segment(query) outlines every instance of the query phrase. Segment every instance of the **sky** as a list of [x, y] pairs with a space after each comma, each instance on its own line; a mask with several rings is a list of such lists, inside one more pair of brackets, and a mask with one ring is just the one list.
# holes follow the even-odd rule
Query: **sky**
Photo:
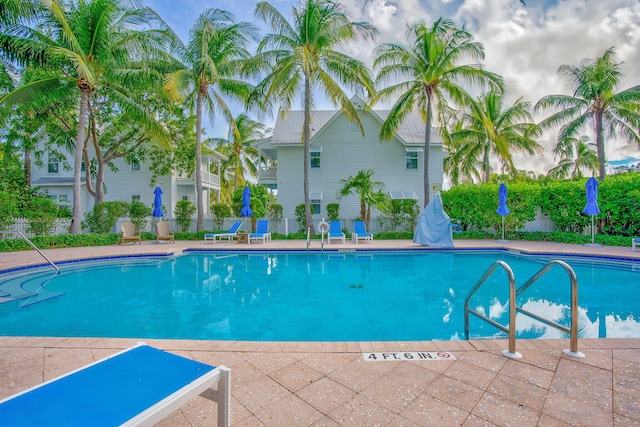
[[[406, 42], [406, 28], [417, 21], [431, 24], [441, 16], [450, 19], [459, 25], [464, 25], [485, 48], [484, 68], [501, 75], [505, 78], [507, 102], [512, 102], [519, 98], [534, 104], [546, 94], [571, 94], [568, 82], [556, 73], [562, 64], [578, 65], [583, 59], [600, 57], [607, 48], [614, 47], [624, 75], [619, 91], [640, 84], [640, 0], [525, 0], [526, 7], [516, 0], [340, 0], [354, 21], [368, 21], [380, 31], [376, 40], [354, 44], [345, 49], [347, 53], [371, 65], [375, 46], [388, 42]], [[255, 1], [247, 0], [140, 0], [161, 16], [185, 43], [188, 39], [189, 30], [200, 13], [206, 8], [222, 8], [232, 13], [237, 21], [255, 22], [266, 33], [264, 25], [254, 17]], [[553, 134], [547, 134], [540, 141], [547, 153], [543, 158], [515, 156], [518, 168], [543, 173], [555, 164], [551, 153]], [[631, 156], [640, 158], [640, 147], [611, 141], [607, 148], [607, 159], [617, 160]], [[299, 0], [273, 0], [269, 2], [288, 17], [293, 6], [299, 6]], [[207, 126], [207, 136], [226, 136], [227, 127], [219, 117], [216, 122]], [[316, 99], [316, 106], [321, 109], [333, 109], [332, 105], [324, 99]], [[273, 126], [274, 118], [260, 118], [269, 126]], [[545, 118], [542, 114], [536, 116], [536, 121]]]

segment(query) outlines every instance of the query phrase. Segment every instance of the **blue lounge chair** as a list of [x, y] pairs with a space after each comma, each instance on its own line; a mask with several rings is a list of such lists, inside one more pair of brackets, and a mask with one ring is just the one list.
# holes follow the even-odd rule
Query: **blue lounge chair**
[[269, 219], [258, 219], [256, 223], [256, 232], [249, 234], [248, 239], [248, 243], [250, 244], [252, 240], [262, 240], [263, 244], [271, 240], [271, 234], [268, 230], [269, 226]]
[[341, 222], [339, 221], [330, 221], [330, 225], [329, 232], [327, 239], [328, 244], [330, 244], [332, 239], [335, 240], [341, 240], [344, 245], [345, 241], [345, 235], [342, 231]]
[[632, 251], [636, 252], [636, 245], [640, 245], [640, 238], [633, 238], [632, 241]]
[[236, 221], [232, 226], [227, 232], [221, 233], [211, 233], [203, 235], [205, 241], [209, 240], [213, 240], [214, 245], [216, 242], [216, 240], [228, 239], [230, 243], [231, 241], [239, 235], [237, 234], [243, 223], [242, 221]]
[[218, 406], [218, 426], [230, 426], [230, 370], [223, 366], [215, 367], [156, 349], [141, 343], [136, 346], [6, 399], [0, 402], [0, 419], [3, 425], [20, 426], [89, 426], [144, 425], [155, 424], [198, 395], [217, 402]]
[[354, 230], [352, 234], [352, 240], [358, 245], [359, 240], [364, 240], [373, 241], [373, 234], [366, 231], [365, 225], [363, 221], [354, 221]]

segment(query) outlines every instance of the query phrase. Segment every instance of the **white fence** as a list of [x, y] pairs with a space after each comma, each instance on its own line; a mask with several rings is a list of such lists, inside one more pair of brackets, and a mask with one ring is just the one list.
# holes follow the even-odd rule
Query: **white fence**
[[[415, 225], [410, 221], [405, 221], [392, 230], [385, 218], [380, 217], [371, 219], [368, 231], [374, 233], [389, 231], [414, 231]], [[204, 220], [204, 230], [228, 230], [235, 221], [244, 221], [241, 230], [246, 232], [253, 231], [251, 218], [225, 218], [222, 222], [222, 227], [215, 227], [213, 218], [209, 217]], [[286, 218], [277, 222], [270, 220], [269, 228], [271, 232], [286, 235], [303, 231], [295, 219]], [[550, 218], [538, 211], [536, 219], [527, 223], [519, 230], [528, 232], [539, 231], [548, 232], [554, 230], [554, 225]], [[28, 220], [21, 218], [15, 218], [11, 230], [19, 231], [28, 237], [34, 237], [33, 233], [28, 233]], [[56, 227], [52, 234], [56, 235], [69, 233], [70, 220], [58, 220]], [[358, 218], [341, 218], [342, 228], [350, 232], [353, 230], [353, 223]], [[149, 218], [144, 231], [155, 233], [154, 225], [157, 220]], [[120, 233], [120, 223], [129, 219], [121, 217], [110, 232]], [[164, 218], [163, 220], [170, 222], [172, 230], [180, 231], [174, 218]], [[195, 232], [197, 220], [193, 219], [188, 231]], [[314, 219], [314, 225], [316, 232], [322, 218]]]

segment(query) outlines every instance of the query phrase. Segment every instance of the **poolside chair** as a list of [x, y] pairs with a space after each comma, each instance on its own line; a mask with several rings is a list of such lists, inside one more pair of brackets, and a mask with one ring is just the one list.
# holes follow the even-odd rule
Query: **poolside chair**
[[122, 234], [122, 236], [120, 244], [123, 244], [128, 241], [133, 241], [135, 246], [135, 243], [141, 244], [141, 238], [140, 233], [136, 234], [135, 225], [131, 222], [127, 222], [120, 223]]
[[218, 403], [218, 426], [230, 426], [230, 370], [223, 366], [215, 367], [153, 348], [143, 343], [135, 346], [102, 360], [0, 401], [0, 419], [4, 425], [30, 425], [35, 426], [74, 425], [81, 426], [154, 425], [198, 395]]
[[457, 234], [462, 232], [461, 223], [462, 222], [458, 219], [452, 219], [451, 222], [451, 230], [452, 232]]
[[167, 221], [159, 221], [156, 225], [156, 237], [157, 241], [166, 240], [170, 241], [170, 243], [174, 243], [175, 241], [174, 233], [170, 232], [170, 223]]
[[633, 238], [632, 241], [632, 251], [636, 252], [636, 245], [640, 245], [640, 238]]
[[365, 224], [363, 221], [354, 221], [354, 230], [352, 234], [352, 239], [357, 245], [360, 240], [364, 240], [373, 241], [373, 234], [366, 231]]
[[343, 244], [346, 242], [345, 235], [342, 231], [341, 222], [339, 221], [330, 221], [330, 225], [329, 232], [327, 236], [327, 243], [330, 244], [332, 239], [337, 240], [341, 240]]
[[244, 223], [241, 221], [236, 221], [227, 232], [221, 233], [211, 233], [203, 235], [205, 241], [209, 240], [213, 240], [214, 245], [216, 242], [216, 240], [220, 240], [227, 239], [230, 243], [233, 239], [238, 237], [238, 232], [241, 227]]
[[271, 234], [268, 230], [269, 226], [269, 219], [258, 219], [256, 223], [256, 233], [250, 233], [248, 237], [248, 243], [250, 244], [252, 240], [262, 240], [263, 244], [271, 240]]

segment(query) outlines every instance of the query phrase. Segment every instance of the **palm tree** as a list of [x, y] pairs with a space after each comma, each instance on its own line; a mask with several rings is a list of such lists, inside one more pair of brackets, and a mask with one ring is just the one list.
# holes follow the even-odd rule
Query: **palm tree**
[[441, 111], [450, 99], [462, 105], [469, 97], [460, 83], [479, 84], [483, 85], [487, 83], [497, 88], [503, 88], [502, 77], [482, 69], [481, 64], [460, 64], [464, 59], [479, 60], [484, 59], [484, 48], [481, 43], [473, 41], [473, 36], [464, 29], [458, 29], [451, 20], [440, 18], [430, 28], [422, 23], [415, 24], [409, 27], [407, 35], [409, 46], [393, 43], [388, 43], [378, 46], [373, 68], [378, 70], [376, 84], [391, 83], [379, 92], [373, 101], [383, 100], [392, 98], [396, 100], [380, 131], [380, 139], [389, 140], [394, 136], [405, 117], [417, 108], [426, 122], [424, 153], [424, 207], [429, 203], [430, 196], [429, 159], [434, 106]]
[[234, 123], [230, 126], [228, 139], [213, 138], [213, 142], [217, 151], [227, 157], [227, 160], [222, 163], [222, 176], [226, 176], [227, 172], [231, 172], [234, 178], [233, 189], [244, 187], [245, 181], [245, 172], [251, 177], [257, 177], [258, 150], [252, 146], [253, 143], [263, 138], [265, 134], [265, 126], [261, 123], [250, 119], [246, 114], [242, 113], [232, 120]]
[[477, 182], [481, 181], [480, 173], [477, 168], [477, 164], [476, 159], [467, 154], [469, 146], [466, 139], [461, 136], [461, 132], [464, 128], [464, 122], [456, 118], [446, 124], [440, 128], [440, 135], [442, 139], [446, 155], [443, 161], [443, 168], [445, 173], [449, 176], [452, 185], [458, 185], [464, 182]]
[[372, 206], [383, 207], [387, 201], [387, 197], [381, 191], [385, 184], [381, 182], [371, 180], [374, 173], [374, 170], [359, 170], [355, 176], [350, 176], [346, 179], [339, 180], [342, 186], [338, 192], [338, 198], [340, 199], [355, 192], [360, 198], [360, 217], [369, 228], [371, 209]]
[[608, 48], [601, 57], [595, 59], [583, 59], [578, 66], [566, 65], [559, 66], [558, 74], [568, 79], [573, 89], [573, 95], [549, 95], [544, 97], [536, 104], [535, 109], [560, 109], [539, 123], [545, 128], [553, 128], [562, 124], [558, 134], [558, 141], [576, 138], [588, 127], [593, 128], [599, 164], [599, 177], [601, 182], [605, 180], [606, 171], [605, 138], [620, 138], [630, 143], [635, 143], [640, 146], [640, 86], [636, 86], [616, 93], [622, 77], [621, 66], [616, 60], [614, 48]]
[[480, 165], [484, 183], [490, 182], [491, 168], [490, 162], [494, 157], [501, 163], [503, 171], [511, 173], [516, 171], [512, 154], [518, 152], [530, 154], [542, 154], [543, 148], [532, 138], [540, 136], [541, 130], [535, 123], [529, 111], [530, 103], [518, 99], [512, 105], [505, 108], [503, 95], [494, 91], [490, 91], [476, 99], [470, 99], [468, 105], [469, 111], [463, 114], [466, 125], [462, 130], [458, 131], [457, 137], [463, 138], [465, 147], [464, 152], [468, 159]]
[[289, 111], [296, 97], [300, 97], [304, 108], [302, 140], [304, 151], [304, 180], [303, 184], [306, 224], [313, 224], [309, 192], [311, 115], [314, 91], [322, 92], [335, 105], [340, 107], [350, 121], [354, 122], [363, 130], [357, 110], [340, 85], [344, 84], [355, 90], [363, 87], [371, 95], [374, 90], [369, 71], [364, 63], [336, 50], [356, 41], [360, 37], [373, 37], [376, 33], [375, 28], [366, 22], [351, 22], [342, 5], [328, 0], [305, 0], [300, 7], [292, 9], [292, 23], [288, 22], [282, 14], [268, 2], [257, 3], [255, 14], [267, 23], [273, 32], [264, 37], [251, 64], [252, 71], [266, 71], [267, 75], [257, 86], [254, 99], [263, 100], [268, 105], [278, 102], [283, 113]]
[[578, 138], [570, 138], [559, 141], [553, 150], [555, 157], [561, 157], [557, 166], [548, 171], [548, 176], [555, 179], [569, 178], [574, 179], [583, 177], [583, 169], [589, 175], [594, 175], [598, 170], [599, 164], [598, 157], [595, 150], [595, 144], [591, 143], [588, 136], [584, 135]]
[[75, 98], [78, 108], [74, 154], [73, 208], [70, 233], [81, 233], [81, 166], [89, 113], [89, 101], [99, 87], [105, 88], [120, 101], [120, 108], [139, 112], [137, 100], [127, 98], [126, 84], [136, 86], [142, 77], [151, 80], [149, 64], [141, 59], [158, 53], [170, 37], [170, 33], [152, 28], [141, 28], [141, 23], [158, 24], [160, 29], [166, 29], [161, 19], [149, 8], [139, 8], [136, 4], [123, 0], [99, 0], [65, 3], [59, 0], [42, 1], [45, 8], [38, 16], [38, 26], [30, 26], [17, 22], [0, 35], [0, 45], [5, 56], [22, 64], [31, 64], [55, 71], [40, 79], [23, 85], [1, 98], [0, 102], [22, 104], [37, 111], [61, 98], [59, 94], [65, 92], [68, 97], [71, 86], [79, 90], [79, 98]]
[[[196, 231], [204, 231], [204, 211], [201, 164], [202, 154], [202, 118], [205, 109], [209, 114], [212, 121], [217, 110], [232, 124], [233, 115], [225, 97], [246, 100], [252, 88], [250, 84], [239, 79], [243, 62], [251, 56], [245, 46], [252, 40], [257, 40], [256, 27], [246, 22], [235, 23], [231, 13], [218, 9], [207, 9], [199, 16], [191, 30], [188, 45], [178, 47], [178, 59], [180, 63], [177, 70], [166, 75], [164, 86], [172, 99], [183, 101], [196, 110], [196, 139], [195, 172], [197, 211]], [[231, 131], [238, 137], [237, 128]]]

